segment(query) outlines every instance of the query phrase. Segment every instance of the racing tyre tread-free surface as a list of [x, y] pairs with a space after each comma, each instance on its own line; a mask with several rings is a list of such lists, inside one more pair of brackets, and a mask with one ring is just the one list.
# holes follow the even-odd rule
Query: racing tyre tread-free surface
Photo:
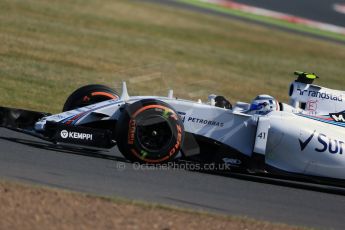
[[116, 131], [116, 137], [118, 148], [125, 158], [133, 162], [152, 164], [161, 164], [173, 160], [181, 149], [184, 137], [184, 130], [183, 123], [176, 111], [167, 104], [163, 102], [153, 99], [144, 99], [128, 105], [124, 109], [117, 124]]
[[82, 107], [97, 103], [108, 100], [112, 99], [116, 99], [120, 97], [119, 96], [117, 92], [108, 86], [95, 84], [90, 84], [92, 85], [87, 85], [80, 88], [73, 92], [67, 99], [65, 103], [63, 108], [63, 112], [73, 110]]

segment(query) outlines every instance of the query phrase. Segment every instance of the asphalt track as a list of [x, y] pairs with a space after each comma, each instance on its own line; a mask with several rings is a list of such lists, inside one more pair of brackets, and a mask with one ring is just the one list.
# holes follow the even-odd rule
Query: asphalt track
[[308, 19], [331, 24], [345, 27], [345, 14], [337, 13], [333, 8], [333, 4], [345, 4], [345, 0], [290, 0], [286, 1], [268, 0], [235, 0], [235, 2], [241, 3], [249, 5], [267, 9], [289, 14], [296, 16], [302, 17]]
[[[333, 10], [333, 3], [340, 3], [344, 4], [345, 0], [294, 0], [288, 1], [266, 0], [257, 1], [255, 0], [236, 0], [235, 2], [241, 3], [285, 13], [304, 18], [330, 24], [341, 26], [345, 26], [345, 14], [341, 14]], [[145, 0], [143, 1], [159, 4], [167, 5], [173, 7], [180, 8], [206, 14], [216, 15], [231, 19], [232, 20], [238, 20], [274, 29], [288, 32], [302, 35], [323, 40], [345, 45], [345, 41], [325, 36], [280, 26], [269, 23], [254, 20], [238, 16], [228, 14], [210, 9], [200, 7], [180, 2], [176, 0]]]
[[104, 151], [81, 149], [70, 147], [59, 148], [42, 140], [0, 128], [0, 177], [9, 180], [14, 180], [100, 195], [111, 196], [118, 196], [137, 200], [176, 205], [176, 206], [227, 214], [245, 216], [258, 219], [290, 224], [331, 229], [345, 229], [345, 224], [343, 217], [345, 210], [345, 196], [340, 194], [333, 194], [329, 192], [323, 192], [283, 185], [266, 183], [222, 175], [215, 175], [178, 169], [139, 169], [134, 165], [126, 162], [116, 149]]

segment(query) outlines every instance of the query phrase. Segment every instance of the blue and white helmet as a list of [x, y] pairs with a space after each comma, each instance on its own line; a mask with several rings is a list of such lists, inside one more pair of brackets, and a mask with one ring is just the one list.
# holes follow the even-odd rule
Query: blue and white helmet
[[277, 111], [280, 109], [279, 104], [279, 103], [276, 99], [269, 95], [258, 95], [252, 102], [249, 111], [249, 113], [254, 114], [259, 114], [263, 115], [267, 114], [272, 111]]

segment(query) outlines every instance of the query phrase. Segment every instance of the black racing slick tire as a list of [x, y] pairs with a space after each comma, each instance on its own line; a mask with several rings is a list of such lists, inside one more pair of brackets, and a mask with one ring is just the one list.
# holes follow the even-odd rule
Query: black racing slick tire
[[82, 107], [97, 103], [108, 100], [112, 99], [116, 99], [120, 97], [119, 96], [118, 93], [114, 90], [107, 86], [101, 85], [94, 84], [90, 85], [87, 85], [80, 88], [73, 92], [67, 99], [65, 103], [63, 108], [63, 112], [73, 110]]
[[184, 128], [183, 123], [176, 111], [164, 102], [153, 99], [144, 99], [128, 105], [124, 109], [117, 123], [116, 132], [116, 139], [119, 150], [123, 154], [125, 158], [133, 162], [153, 164], [159, 164], [168, 162], [174, 159], [179, 152], [182, 146], [184, 137]]

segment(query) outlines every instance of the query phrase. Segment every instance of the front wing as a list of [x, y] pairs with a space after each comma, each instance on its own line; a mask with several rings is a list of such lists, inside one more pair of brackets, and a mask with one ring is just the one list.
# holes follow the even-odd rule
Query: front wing
[[41, 139], [55, 143], [60, 143], [73, 144], [85, 146], [105, 148], [111, 148], [116, 144], [113, 137], [113, 133], [109, 130], [105, 129], [101, 129], [79, 126], [68, 125], [56, 122], [46, 122], [44, 131], [38, 132], [34, 129], [35, 123], [46, 116], [50, 116], [51, 114], [40, 112], [11, 108], [0, 107], [0, 127], [2, 127], [18, 132], [37, 137]]

